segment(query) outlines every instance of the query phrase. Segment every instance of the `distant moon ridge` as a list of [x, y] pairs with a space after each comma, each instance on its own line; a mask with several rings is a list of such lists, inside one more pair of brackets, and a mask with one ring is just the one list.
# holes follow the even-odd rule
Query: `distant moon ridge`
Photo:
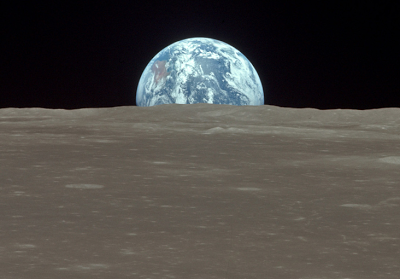
[[139, 81], [136, 94], [136, 105], [141, 106], [152, 106], [164, 104], [189, 104], [200, 103], [242, 105], [264, 105], [264, 94], [260, 79], [255, 69], [248, 59], [238, 50], [224, 42], [208, 38], [190, 38], [173, 43], [162, 50], [148, 63], [144, 70]]

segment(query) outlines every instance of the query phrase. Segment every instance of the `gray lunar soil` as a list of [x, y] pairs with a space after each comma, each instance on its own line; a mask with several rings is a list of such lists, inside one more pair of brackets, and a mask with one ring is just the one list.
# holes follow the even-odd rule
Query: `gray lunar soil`
[[0, 279], [154, 278], [201, 279], [400, 279], [400, 109], [392, 108], [360, 111], [340, 110], [293, 109], [270, 106], [238, 106], [199, 104], [195, 105], [164, 105], [152, 107], [124, 107], [74, 110], [26, 109], [0, 109]]

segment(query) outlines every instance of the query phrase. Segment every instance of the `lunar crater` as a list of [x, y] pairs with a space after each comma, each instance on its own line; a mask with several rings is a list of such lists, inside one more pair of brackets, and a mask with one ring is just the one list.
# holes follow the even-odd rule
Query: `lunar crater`
[[105, 187], [103, 185], [93, 184], [69, 184], [65, 185], [66, 188], [81, 189], [100, 189]]

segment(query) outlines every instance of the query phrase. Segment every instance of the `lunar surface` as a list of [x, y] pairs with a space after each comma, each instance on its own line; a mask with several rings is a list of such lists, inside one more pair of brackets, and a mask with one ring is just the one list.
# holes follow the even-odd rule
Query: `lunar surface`
[[149, 107], [124, 107], [74, 110], [24, 109], [7, 108], [0, 111], [0, 279], [85, 278], [103, 278], [254, 279], [258, 278], [281, 279], [399, 279], [400, 272], [400, 109], [392, 108], [361, 111], [343, 110], [289, 109], [270, 106], [236, 106], [207, 104], [181, 105], [172, 104]]

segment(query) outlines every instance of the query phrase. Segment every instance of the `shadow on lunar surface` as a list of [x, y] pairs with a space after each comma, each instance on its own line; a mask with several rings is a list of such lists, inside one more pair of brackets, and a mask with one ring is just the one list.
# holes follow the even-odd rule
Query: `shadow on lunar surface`
[[359, 278], [368, 279], [400, 277], [399, 235], [400, 177], [398, 170], [400, 154], [400, 109], [382, 109], [365, 111], [339, 110], [292, 109], [267, 106], [251, 107], [200, 104], [196, 105], [163, 105], [149, 108], [131, 107], [74, 110], [22, 109], [0, 109], [0, 211], [0, 278], [149, 278], [312, 278]]

